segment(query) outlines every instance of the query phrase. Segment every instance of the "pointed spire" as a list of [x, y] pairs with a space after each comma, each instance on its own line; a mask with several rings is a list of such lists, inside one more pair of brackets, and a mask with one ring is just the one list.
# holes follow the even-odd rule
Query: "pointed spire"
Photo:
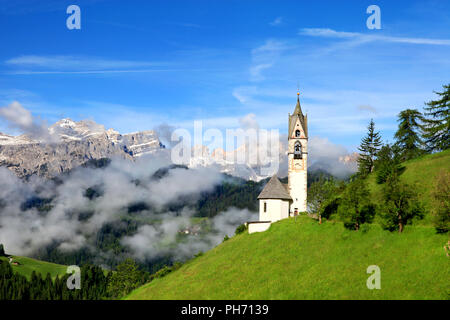
[[298, 89], [297, 94], [297, 102], [294, 112], [294, 114], [298, 114], [303, 115], [302, 112], [300, 104], [300, 100], [299, 99], [300, 93]]

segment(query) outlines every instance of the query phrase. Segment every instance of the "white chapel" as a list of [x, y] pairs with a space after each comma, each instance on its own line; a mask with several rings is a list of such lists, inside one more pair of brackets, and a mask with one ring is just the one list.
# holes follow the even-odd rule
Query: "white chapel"
[[308, 139], [307, 116], [302, 113], [298, 91], [297, 96], [297, 103], [293, 114], [289, 115], [288, 126], [288, 184], [283, 184], [276, 175], [272, 177], [258, 196], [259, 204], [259, 221], [251, 222], [248, 223], [249, 233], [264, 231], [268, 229], [271, 223], [291, 216], [295, 216], [301, 212], [306, 212], [307, 208], [307, 156], [308, 152], [307, 145]]

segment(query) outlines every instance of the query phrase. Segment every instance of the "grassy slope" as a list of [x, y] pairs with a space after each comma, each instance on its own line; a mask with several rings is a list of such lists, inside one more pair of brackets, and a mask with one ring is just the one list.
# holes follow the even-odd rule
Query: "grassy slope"
[[[157, 279], [133, 291], [126, 299], [448, 299], [450, 295], [450, 260], [446, 256], [443, 247], [449, 236], [436, 234], [432, 228], [424, 226], [408, 226], [403, 234], [393, 233], [383, 230], [377, 225], [372, 225], [367, 233], [344, 230], [342, 224], [329, 222], [319, 225], [313, 220], [306, 217], [302, 217], [295, 222], [292, 218], [275, 223], [267, 232], [252, 234], [243, 234], [232, 238], [202, 256], [188, 262], [181, 268], [163, 278]], [[369, 265], [378, 265], [381, 270], [381, 290], [370, 290], [365, 286], [368, 275], [365, 271]]]
[[[56, 278], [56, 275], [61, 275], [59, 276], [66, 274], [67, 266], [51, 263], [30, 258], [26, 257], [13, 256], [13, 260], [18, 262], [21, 264], [17, 266], [12, 264], [13, 271], [17, 272], [25, 276], [29, 279], [31, 278], [31, 274], [33, 270], [40, 273], [44, 278], [48, 272], [51, 274], [52, 278]], [[2, 260], [8, 261], [8, 258], [1, 257]]]
[[[405, 182], [416, 187], [420, 199], [428, 210], [432, 210], [434, 206], [431, 195], [431, 192], [434, 187], [436, 177], [442, 168], [450, 169], [450, 149], [442, 152], [425, 156], [403, 163], [406, 169], [401, 175], [401, 179]], [[377, 184], [375, 174], [371, 174], [368, 178], [369, 185], [374, 201], [379, 203], [382, 199], [382, 185]], [[430, 224], [432, 219], [432, 215], [428, 212], [423, 220], [418, 223], [425, 224]]]

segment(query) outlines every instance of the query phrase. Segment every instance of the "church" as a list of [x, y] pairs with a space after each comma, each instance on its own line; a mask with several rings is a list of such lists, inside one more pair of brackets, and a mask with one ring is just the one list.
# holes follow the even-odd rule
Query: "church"
[[259, 204], [259, 221], [252, 222], [248, 222], [248, 227], [249, 233], [265, 231], [269, 228], [271, 223], [279, 220], [298, 215], [301, 212], [306, 212], [307, 208], [307, 170], [308, 138], [307, 115], [303, 115], [300, 103], [299, 92], [297, 92], [297, 103], [293, 114], [288, 116], [288, 184], [283, 184], [276, 175], [272, 177], [258, 196]]

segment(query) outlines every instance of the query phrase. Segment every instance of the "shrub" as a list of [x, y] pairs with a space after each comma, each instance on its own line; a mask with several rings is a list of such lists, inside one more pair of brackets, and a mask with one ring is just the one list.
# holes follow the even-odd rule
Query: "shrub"
[[247, 230], [247, 226], [244, 224], [239, 225], [236, 229], [235, 232], [236, 236], [237, 235], [242, 233], [246, 231]]

